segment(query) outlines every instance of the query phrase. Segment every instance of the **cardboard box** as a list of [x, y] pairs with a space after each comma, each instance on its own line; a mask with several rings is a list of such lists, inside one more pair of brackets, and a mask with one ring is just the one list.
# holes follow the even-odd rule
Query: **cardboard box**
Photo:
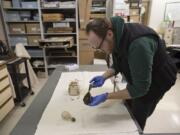
[[23, 24], [9, 24], [9, 30], [10, 34], [22, 34], [26, 33], [25, 29], [25, 25]]
[[12, 4], [13, 8], [20, 8], [21, 7], [20, 2], [20, 0], [12, 0]]
[[53, 28], [60, 27], [70, 27], [70, 23], [69, 22], [67, 23], [53, 23]]
[[27, 33], [40, 33], [40, 27], [39, 23], [27, 23], [26, 26]]
[[138, 15], [132, 15], [134, 16], [130, 16], [130, 22], [137, 23], [141, 22], [140, 21], [140, 16]]
[[47, 33], [72, 33], [73, 32], [73, 28], [71, 27], [58, 27], [56, 28], [48, 28]]
[[105, 18], [107, 16], [105, 14], [97, 13], [91, 13], [90, 18], [94, 18], [92, 19], [99, 18]]
[[6, 8], [11, 8], [12, 6], [12, 4], [10, 0], [4, 0], [3, 3], [3, 7]]
[[79, 45], [79, 50], [80, 54], [79, 55], [80, 65], [88, 65], [93, 64], [94, 56], [94, 52], [92, 48], [90, 46], [87, 40], [80, 40], [79, 43], [80, 47]]
[[140, 14], [140, 10], [138, 9], [131, 9], [129, 11], [131, 16], [132, 15], [139, 15]]
[[38, 8], [38, 4], [37, 1], [35, 2], [21, 2], [22, 9], [23, 8]]
[[33, 45], [38, 46], [39, 44], [39, 40], [42, 38], [39, 36], [28, 36], [28, 45]]
[[58, 2], [53, 1], [55, 2], [48, 2], [44, 1], [42, 5], [42, 6], [46, 8], [50, 8], [59, 7], [59, 2], [57, 1]]
[[60, 13], [47, 13], [42, 15], [43, 17], [43, 21], [59, 21], [64, 20], [64, 15]]
[[74, 1], [62, 1], [64, 2], [59, 2], [59, 7], [64, 8], [75, 8], [76, 6], [76, 2]]
[[55, 37], [51, 37], [44, 39], [40, 40], [40, 46], [44, 46], [44, 42], [45, 43], [49, 42], [47, 43], [51, 42], [50, 43], [53, 41], [53, 44], [48, 44], [50, 45], [48, 46], [65, 46], [72, 47], [74, 44], [74, 37], [72, 36], [64, 36], [60, 37], [59, 36]]
[[91, 11], [92, 0], [79, 0], [79, 14], [80, 18], [79, 16], [80, 22], [80, 27], [81, 29], [85, 29], [87, 23], [89, 22], [90, 18], [90, 11], [91, 13], [90, 9]]

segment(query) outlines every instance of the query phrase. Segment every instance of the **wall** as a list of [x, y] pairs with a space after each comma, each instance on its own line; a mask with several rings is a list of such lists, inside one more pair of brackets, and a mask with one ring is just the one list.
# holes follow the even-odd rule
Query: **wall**
[[150, 11], [149, 26], [155, 29], [155, 30], [159, 30], [160, 25], [161, 23], [164, 19], [165, 4], [168, 2], [180, 2], [180, 0], [152, 0], [152, 3]]

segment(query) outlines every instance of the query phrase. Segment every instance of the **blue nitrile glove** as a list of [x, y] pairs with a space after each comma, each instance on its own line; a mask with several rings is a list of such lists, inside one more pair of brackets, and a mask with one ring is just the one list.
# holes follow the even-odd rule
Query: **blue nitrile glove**
[[95, 76], [94, 78], [90, 80], [90, 82], [93, 86], [94, 87], [101, 87], [104, 83], [106, 79], [102, 76]]
[[105, 94], [98, 95], [94, 97], [91, 97], [91, 103], [87, 104], [90, 106], [95, 106], [100, 104], [101, 103], [105, 102], [107, 100], [108, 94], [109, 93], [103, 93]]

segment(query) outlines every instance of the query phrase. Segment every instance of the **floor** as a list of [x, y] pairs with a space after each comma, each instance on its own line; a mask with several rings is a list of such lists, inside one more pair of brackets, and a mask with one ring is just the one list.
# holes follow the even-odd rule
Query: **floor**
[[161, 101], [159, 103], [157, 106], [155, 111], [152, 116], [148, 119], [145, 129], [145, 133], [163, 133], [161, 132], [168, 133], [180, 133], [180, 74], [178, 74], [178, 78], [176, 83], [177, 84], [173, 86], [170, 91], [168, 91]]
[[24, 113], [30, 105], [35, 97], [36, 97], [39, 92], [44, 85], [47, 80], [48, 79], [39, 79], [40, 82], [38, 86], [37, 84], [37, 87], [33, 90], [35, 93], [32, 97], [31, 95], [26, 97], [24, 101], [25, 101], [26, 105], [25, 107], [18, 106], [14, 107], [14, 108], [7, 116], [1, 123], [0, 121], [0, 135], [9, 135], [11, 131], [19, 120]]
[[[147, 124], [145, 129], [145, 133], [180, 133], [180, 88], [180, 75], [178, 75], [178, 78], [176, 84], [164, 97], [157, 106], [156, 110], [155, 111], [152, 116], [148, 119]], [[35, 95], [31, 96], [29, 96], [25, 99], [26, 105], [27, 106], [23, 108], [19, 106], [15, 107], [12, 112], [10, 112], [8, 116], [0, 123], [0, 135], [9, 135], [9, 134], [18, 121], [29, 106], [38, 93], [45, 83], [46, 81], [46, 79], [40, 79], [40, 85], [38, 85], [35, 91]]]

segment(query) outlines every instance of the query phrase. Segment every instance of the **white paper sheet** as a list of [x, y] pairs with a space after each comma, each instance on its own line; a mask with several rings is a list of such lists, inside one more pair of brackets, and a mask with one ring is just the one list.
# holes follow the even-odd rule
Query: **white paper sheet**
[[[128, 112], [125, 107], [120, 100], [107, 101], [100, 105], [95, 107], [91, 107], [84, 105], [83, 100], [84, 96], [88, 90], [89, 80], [96, 75], [101, 75], [101, 72], [72, 72], [68, 73], [62, 73], [62, 74], [50, 101], [42, 116], [37, 128], [35, 135], [111, 135], [115, 135], [119, 134], [124, 135], [138, 135], [137, 128], [134, 122], [131, 118]], [[68, 94], [68, 86], [70, 82], [74, 80], [78, 78], [80, 86], [80, 97], [72, 101], [72, 99]], [[92, 95], [100, 94], [101, 93], [113, 91], [113, 86], [110, 80], [107, 80], [104, 85], [100, 88], [96, 88], [92, 89]], [[69, 111], [72, 115], [72, 116], [76, 118], [76, 122], [65, 121], [61, 118], [61, 113], [64, 111]]]

